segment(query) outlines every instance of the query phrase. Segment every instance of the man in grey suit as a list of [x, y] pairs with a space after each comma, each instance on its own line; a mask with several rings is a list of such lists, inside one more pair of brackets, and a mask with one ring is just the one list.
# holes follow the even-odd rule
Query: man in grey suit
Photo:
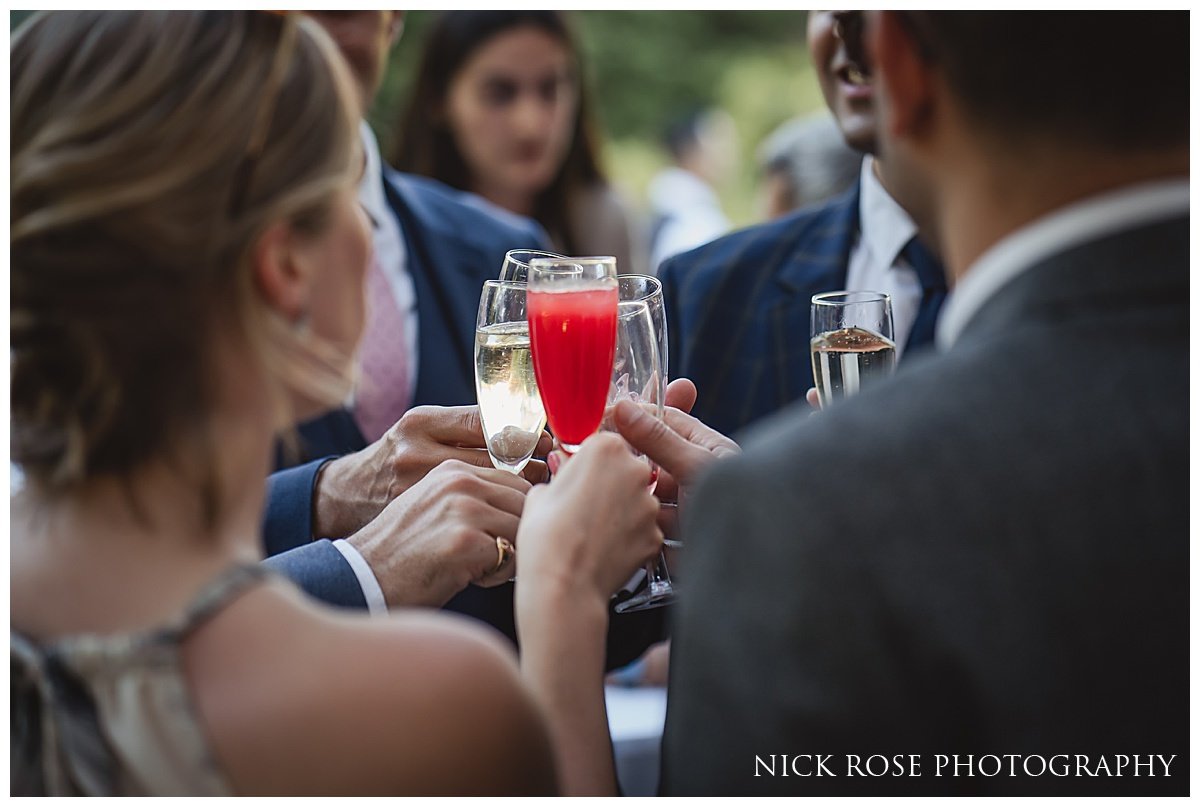
[[[868, 38], [881, 85], [884, 161], [902, 204], [937, 238], [955, 284], [936, 331], [939, 352], [902, 368], [892, 380], [813, 417], [792, 410], [761, 425], [741, 456], [712, 463], [684, 513], [687, 568], [674, 633], [662, 790], [669, 794], [1187, 794], [1189, 789], [1188, 366], [1188, 24], [1184, 14], [879, 12], [870, 17]], [[670, 417], [676, 434], [623, 407], [620, 424], [628, 439], [683, 482], [706, 462], [719, 437], [677, 412]]]

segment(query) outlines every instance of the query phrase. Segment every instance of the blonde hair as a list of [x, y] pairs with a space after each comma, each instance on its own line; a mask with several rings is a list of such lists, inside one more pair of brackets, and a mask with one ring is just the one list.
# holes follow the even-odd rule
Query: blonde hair
[[[239, 328], [256, 353], [280, 403], [293, 390], [332, 404], [347, 390], [348, 358], [311, 346], [266, 309], [254, 288], [248, 255], [252, 244], [269, 225], [282, 220], [307, 233], [326, 227], [332, 193], [352, 182], [360, 167], [356, 148], [359, 113], [353, 82], [333, 43], [316, 24], [265, 12], [62, 12], [36, 15], [14, 36], [11, 52], [12, 455], [32, 480], [51, 491], [64, 490], [100, 474], [124, 475], [172, 446], [209, 457], [217, 450], [207, 429], [212, 403], [212, 338], [217, 328]], [[267, 125], [258, 156], [247, 154], [256, 126]], [[207, 513], [215, 507], [215, 480], [204, 480]], [[236, 206], [231, 200], [242, 173], [247, 180]]]

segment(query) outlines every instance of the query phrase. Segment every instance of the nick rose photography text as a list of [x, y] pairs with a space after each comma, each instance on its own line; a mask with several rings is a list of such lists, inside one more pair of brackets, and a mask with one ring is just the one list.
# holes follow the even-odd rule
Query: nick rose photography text
[[754, 756], [754, 777], [761, 777], [867, 777], [932, 775], [942, 777], [1048, 776], [1069, 777], [1140, 777], [1169, 776], [1177, 755], [1139, 754], [1120, 754], [1093, 756], [1078, 754], [1033, 755], [1015, 754], [950, 754], [922, 755], [918, 754], [874, 755], [839, 754], [772, 754]]

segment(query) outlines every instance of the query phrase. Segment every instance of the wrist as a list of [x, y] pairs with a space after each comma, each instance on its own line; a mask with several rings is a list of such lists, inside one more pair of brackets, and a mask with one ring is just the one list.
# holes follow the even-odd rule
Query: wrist
[[345, 476], [343, 458], [335, 458], [323, 464], [316, 475], [312, 500], [312, 539], [345, 537], [356, 531], [348, 523], [346, 511], [347, 497], [342, 492], [345, 488]]
[[566, 579], [548, 575], [532, 577], [522, 574], [518, 579], [515, 597], [517, 627], [523, 649], [544, 642], [555, 648], [581, 644], [586, 645], [598, 639], [602, 642], [607, 632], [609, 614], [607, 597], [586, 594], [586, 588]]

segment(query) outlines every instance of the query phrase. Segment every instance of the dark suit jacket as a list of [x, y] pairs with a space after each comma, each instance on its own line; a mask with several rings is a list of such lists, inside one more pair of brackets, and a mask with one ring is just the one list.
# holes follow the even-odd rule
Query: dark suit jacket
[[737, 232], [664, 262], [660, 272], [670, 340], [669, 377], [686, 376], [696, 382], [699, 394], [692, 414], [726, 435], [802, 397], [813, 384], [809, 340], [811, 296], [845, 287], [850, 248], [858, 230], [859, 188], [857, 182], [851, 190], [823, 205], [804, 209], [778, 220]]
[[[535, 222], [505, 212], [474, 195], [456, 191], [433, 180], [385, 169], [385, 192], [398, 221], [407, 247], [408, 269], [414, 278], [419, 320], [419, 365], [413, 405], [462, 405], [474, 403], [474, 331], [482, 282], [498, 277], [506, 251], [519, 248], [548, 249], [545, 235]], [[339, 409], [299, 427], [303, 448], [302, 464], [271, 476], [264, 529], [268, 563], [288, 575], [314, 596], [339, 606], [366, 607], [361, 590], [350, 567], [330, 541], [310, 542], [313, 482], [324, 460], [364, 448], [366, 443], [349, 410]], [[512, 585], [508, 584], [488, 589], [471, 586], [452, 599], [445, 608], [487, 621], [515, 642]], [[662, 633], [663, 616], [658, 611], [618, 617], [622, 629], [610, 638], [610, 665], [629, 662]]]
[[[743, 456], [717, 468], [701, 485], [686, 519], [688, 578], [674, 629], [671, 688], [664, 744], [663, 791], [674, 794], [845, 793], [1187, 793], [1189, 757], [1188, 221], [1186, 217], [1104, 237], [1046, 260], [1008, 283], [977, 312], [951, 350], [910, 363], [887, 382], [812, 419], [799, 406], [760, 425]], [[1169, 778], [1024, 776], [935, 777], [935, 754], [1091, 755], [1144, 754], [1177, 755]], [[838, 778], [755, 777], [755, 755], [832, 754]], [[847, 754], [922, 754], [921, 777], [846, 778]]]

